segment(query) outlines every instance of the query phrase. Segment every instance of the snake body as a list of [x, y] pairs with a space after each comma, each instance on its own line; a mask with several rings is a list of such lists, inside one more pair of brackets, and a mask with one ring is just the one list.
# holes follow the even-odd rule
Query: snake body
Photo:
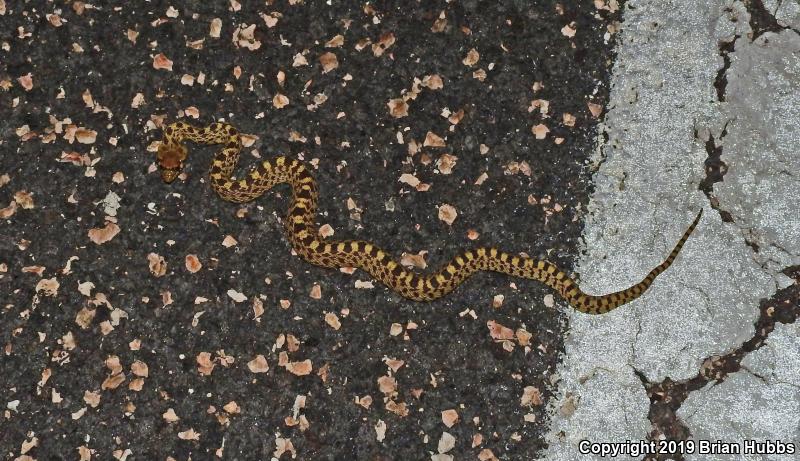
[[362, 269], [402, 296], [417, 301], [430, 301], [447, 295], [477, 271], [492, 271], [542, 282], [557, 292], [577, 310], [589, 314], [603, 314], [639, 297], [648, 289], [656, 277], [670, 267], [702, 215], [701, 211], [663, 262], [649, 272], [642, 281], [624, 290], [600, 296], [589, 295], [580, 290], [576, 282], [550, 262], [509, 254], [496, 248], [482, 247], [464, 251], [432, 274], [419, 274], [406, 269], [385, 251], [370, 242], [357, 240], [333, 240], [320, 237], [315, 220], [318, 195], [317, 185], [307, 166], [300, 161], [282, 156], [260, 162], [241, 179], [235, 179], [233, 173], [242, 145], [240, 134], [232, 125], [217, 122], [201, 129], [180, 121], [163, 127], [163, 138], [158, 150], [157, 158], [163, 180], [170, 183], [177, 177], [187, 157], [187, 149], [182, 143], [187, 140], [202, 144], [223, 144], [223, 149], [214, 157], [210, 171], [211, 186], [224, 200], [237, 203], [249, 202], [279, 184], [288, 183], [292, 188], [293, 195], [285, 223], [285, 236], [298, 255], [312, 264], [329, 268], [353, 267]]

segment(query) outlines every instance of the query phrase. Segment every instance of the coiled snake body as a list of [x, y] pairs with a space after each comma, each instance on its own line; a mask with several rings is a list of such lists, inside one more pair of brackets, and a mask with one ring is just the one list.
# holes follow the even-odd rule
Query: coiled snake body
[[232, 174], [242, 146], [239, 132], [230, 125], [217, 122], [201, 129], [179, 121], [164, 127], [162, 141], [158, 149], [157, 158], [163, 180], [170, 183], [177, 177], [187, 156], [187, 150], [181, 141], [188, 140], [204, 144], [223, 144], [224, 148], [214, 158], [210, 171], [210, 181], [213, 189], [225, 200], [238, 203], [251, 201], [278, 184], [287, 183], [292, 187], [293, 197], [285, 223], [286, 236], [294, 250], [304, 259], [313, 264], [329, 268], [352, 267], [363, 269], [390, 288], [405, 297], [417, 301], [429, 301], [445, 296], [477, 271], [493, 271], [542, 282], [556, 291], [576, 309], [587, 314], [603, 314], [639, 297], [649, 288], [655, 278], [670, 266], [700, 219], [702, 209], [663, 263], [652, 269], [642, 281], [624, 290], [600, 296], [588, 295], [581, 291], [576, 282], [550, 262], [512, 255], [494, 248], [478, 248], [466, 251], [457, 256], [435, 273], [425, 275], [408, 271], [386, 252], [369, 242], [354, 240], [336, 241], [322, 238], [315, 223], [318, 193], [316, 183], [308, 169], [302, 162], [282, 156], [262, 162], [249, 172], [244, 179], [234, 179]]

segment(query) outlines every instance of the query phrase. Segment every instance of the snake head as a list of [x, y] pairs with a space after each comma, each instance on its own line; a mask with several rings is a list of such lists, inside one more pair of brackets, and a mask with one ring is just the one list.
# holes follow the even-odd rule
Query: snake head
[[186, 147], [178, 144], [169, 144], [163, 143], [158, 147], [157, 158], [157, 162], [160, 169], [162, 178], [164, 182], [169, 183], [173, 182], [180, 172], [183, 166], [183, 162], [187, 156], [187, 151]]

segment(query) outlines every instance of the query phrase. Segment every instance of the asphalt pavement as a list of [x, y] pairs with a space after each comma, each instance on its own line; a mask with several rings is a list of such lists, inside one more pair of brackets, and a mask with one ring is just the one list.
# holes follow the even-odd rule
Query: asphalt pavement
[[446, 298], [428, 305], [406, 301], [362, 274], [315, 268], [293, 255], [280, 232], [289, 192], [284, 186], [242, 207], [218, 199], [205, 177], [216, 148], [193, 146], [184, 176], [171, 185], [162, 183], [154, 163], [161, 125], [181, 119], [201, 126], [219, 120], [233, 124], [246, 135], [242, 170], [259, 159], [285, 153], [311, 164], [321, 192], [319, 222], [328, 236], [369, 240], [429, 271], [467, 247], [490, 245], [547, 258], [569, 271], [575, 258], [591, 185], [587, 164], [608, 96], [615, 24], [620, 14], [583, 2], [439, 2], [422, 4], [346, 2], [189, 2], [65, 3], [4, 1], [0, 16], [1, 197], [0, 261], [3, 427], [0, 443], [3, 459], [363, 459], [527, 459], [543, 450], [555, 369], [564, 346], [565, 317], [546, 286], [483, 273]]
[[[800, 308], [799, 154], [800, 6], [796, 1], [508, 1], [364, 2], [336, 1], [62, 3], [0, 0], [0, 454], [2, 460], [272, 459], [357, 460], [796, 459], [800, 450], [800, 386], [797, 318]], [[464, 248], [488, 245], [547, 259], [577, 276], [584, 291], [599, 294], [627, 288], [661, 262], [700, 208], [706, 213], [678, 258], [641, 299], [603, 316], [581, 315], [542, 284], [484, 272], [447, 297], [427, 304], [407, 301], [359, 271], [314, 268], [294, 254], [280, 231], [290, 193], [284, 185], [243, 206], [223, 201], [210, 189], [206, 175], [216, 147], [191, 146], [185, 174], [171, 185], [162, 183], [154, 162], [161, 127], [179, 119], [199, 126], [225, 120], [246, 134], [240, 169], [279, 154], [301, 159], [312, 168], [320, 190], [319, 222], [326, 237], [374, 241], [420, 272], [434, 270]], [[616, 449], [614, 459], [590, 453]]]

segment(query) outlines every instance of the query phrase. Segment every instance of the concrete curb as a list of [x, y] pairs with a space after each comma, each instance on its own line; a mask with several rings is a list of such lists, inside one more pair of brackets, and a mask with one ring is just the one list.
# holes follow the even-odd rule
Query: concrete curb
[[[667, 438], [669, 430], [647, 420], [660, 383], [687, 382], [714, 366], [712, 358], [736, 349], [753, 336], [760, 302], [795, 283], [780, 271], [798, 263], [800, 226], [789, 210], [796, 205], [790, 197], [800, 195], [800, 178], [790, 172], [800, 169], [796, 148], [800, 140], [796, 93], [800, 85], [799, 34], [787, 27], [755, 36], [757, 7], [739, 2], [627, 2], [605, 131], [608, 140], [600, 149], [595, 191], [585, 229], [586, 255], [577, 265], [587, 290], [606, 280], [620, 287], [629, 285], [659, 261], [699, 206], [709, 210], [673, 267], [656, 282], [646, 296], [627, 307], [597, 319], [569, 312], [570, 328], [547, 451], [544, 460], [603, 459], [581, 451], [580, 441], [618, 444]], [[745, 370], [728, 370], [717, 375], [724, 385], [710, 386], [692, 394], [669, 424], [683, 426], [689, 440], [719, 440], [742, 448], [745, 439], [778, 440], [800, 447], [800, 420], [792, 407], [800, 398], [796, 372], [788, 368], [797, 360], [797, 348], [791, 349], [792, 327], [785, 326], [766, 342], [774, 345], [771, 354], [760, 352], [745, 357], [745, 363], [770, 370], [775, 380], [761, 379]], [[684, 448], [685, 453], [645, 459], [712, 459]], [[751, 415], [743, 427], [722, 415]], [[642, 454], [632, 453], [614, 459], [642, 459]], [[790, 459], [756, 455], [746, 459]], [[797, 299], [789, 307], [796, 319]]]

